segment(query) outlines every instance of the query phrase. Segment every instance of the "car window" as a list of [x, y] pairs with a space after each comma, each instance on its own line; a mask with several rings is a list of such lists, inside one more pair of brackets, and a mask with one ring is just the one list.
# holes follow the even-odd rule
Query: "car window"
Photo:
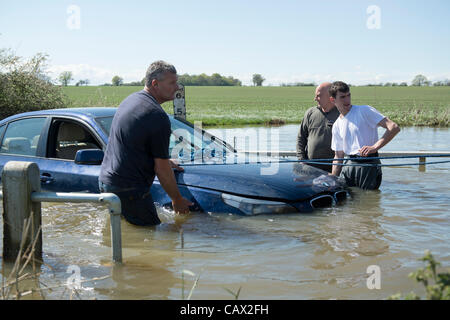
[[104, 117], [99, 117], [95, 118], [95, 121], [99, 124], [103, 131], [108, 137], [109, 135], [109, 134], [111, 126], [113, 120], [113, 116], [108, 116]]
[[58, 120], [52, 125], [57, 126], [56, 134], [54, 137], [56, 140], [54, 144], [55, 148], [50, 154], [56, 158], [70, 160], [74, 160], [78, 150], [89, 149], [101, 149], [101, 147], [89, 131], [82, 126], [73, 122]]
[[31, 118], [19, 120], [9, 123], [6, 129], [2, 142], [0, 150], [1, 153], [10, 154], [35, 156], [39, 139], [46, 120], [46, 117], [40, 118]]

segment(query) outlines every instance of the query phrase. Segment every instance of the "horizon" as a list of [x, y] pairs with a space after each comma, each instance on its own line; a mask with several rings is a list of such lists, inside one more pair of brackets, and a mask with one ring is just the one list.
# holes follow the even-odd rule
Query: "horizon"
[[447, 53], [450, 49], [450, 27], [446, 20], [450, 7], [450, 2], [443, 0], [433, 0], [426, 3], [415, 1], [380, 1], [353, 0], [329, 3], [302, 2], [285, 0], [275, 4], [268, 1], [252, 1], [243, 3], [233, 0], [223, 3], [173, 1], [169, 4], [145, 1], [133, 1], [125, 3], [108, 3], [101, 1], [65, 0], [57, 3], [46, 1], [35, 2], [29, 1], [0, 4], [0, 37], [3, 48], [11, 48], [17, 55], [29, 58], [39, 52], [46, 52], [50, 57], [48, 71], [51, 78], [56, 79], [62, 71], [71, 71], [75, 82], [88, 78], [92, 86], [110, 83], [113, 76], [118, 75], [127, 83], [142, 80], [150, 62], [161, 59], [175, 65], [180, 75], [186, 73], [192, 75], [218, 73], [226, 77], [233, 76], [247, 86], [252, 85], [252, 74], [259, 73], [266, 79], [263, 86], [276, 86], [298, 82], [313, 83], [341, 80], [356, 86], [389, 82], [410, 84], [416, 75], [423, 74], [431, 82], [450, 80], [450, 64]]

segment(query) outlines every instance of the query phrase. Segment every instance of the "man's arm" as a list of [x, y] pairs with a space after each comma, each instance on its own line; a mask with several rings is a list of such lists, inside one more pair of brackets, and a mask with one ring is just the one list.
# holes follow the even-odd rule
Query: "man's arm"
[[173, 209], [177, 213], [188, 213], [189, 209], [188, 207], [194, 204], [182, 197], [179, 191], [172, 168], [174, 164], [168, 159], [155, 158], [155, 172], [162, 186], [172, 200]]
[[393, 139], [400, 131], [400, 129], [398, 125], [387, 117], [383, 118], [378, 124], [380, 126], [386, 129], [386, 130], [384, 134], [374, 145], [370, 146], [363, 146], [359, 151], [362, 157], [363, 156], [368, 156], [368, 155], [376, 152], [383, 147]]
[[301, 123], [297, 137], [296, 154], [298, 159], [300, 160], [304, 160], [308, 159], [306, 148], [307, 146], [308, 133], [307, 122], [307, 113], [305, 113], [305, 115]]
[[[341, 172], [342, 168], [342, 166], [340, 165], [333, 165], [336, 163], [341, 163], [342, 165], [343, 161], [341, 160], [334, 160], [333, 162], [332, 171], [331, 175], [339, 176]], [[345, 155], [343, 151], [335, 151], [335, 155], [334, 159], [340, 159], [344, 158]]]

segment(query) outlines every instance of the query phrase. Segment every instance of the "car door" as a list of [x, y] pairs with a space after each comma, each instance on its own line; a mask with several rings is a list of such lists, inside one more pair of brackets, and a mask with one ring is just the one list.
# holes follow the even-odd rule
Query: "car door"
[[98, 136], [93, 129], [86, 123], [77, 119], [53, 117], [49, 126], [48, 135], [46, 142], [45, 162], [40, 165], [41, 173], [42, 188], [49, 191], [70, 192], [99, 192], [98, 183], [98, 178], [100, 171], [100, 165], [76, 164], [75, 159], [76, 151], [86, 149], [102, 149], [102, 144]]
[[0, 137], [1, 141], [0, 150], [0, 171], [2, 171], [5, 164], [10, 161], [19, 161], [36, 162], [40, 168], [45, 159], [42, 156], [42, 152], [40, 149], [40, 142], [45, 135], [48, 118], [47, 116], [37, 116], [33, 117], [21, 118], [12, 121], [0, 127]]

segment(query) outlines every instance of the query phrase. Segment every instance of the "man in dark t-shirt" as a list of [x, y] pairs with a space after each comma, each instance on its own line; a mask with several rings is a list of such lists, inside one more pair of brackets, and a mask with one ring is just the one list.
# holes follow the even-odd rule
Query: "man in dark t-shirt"
[[121, 103], [113, 119], [110, 131], [108, 143], [101, 169], [99, 180], [100, 192], [112, 192], [119, 196], [122, 206], [122, 214], [128, 222], [137, 225], [155, 225], [160, 223], [150, 192], [150, 188], [156, 175], [162, 186], [171, 198], [174, 210], [178, 213], [189, 213], [188, 207], [193, 204], [180, 195], [172, 169], [184, 170], [169, 159], [169, 145], [171, 130], [170, 120], [160, 104], [172, 100], [178, 88], [176, 70], [173, 66], [163, 61], [156, 61], [149, 66], [146, 75], [146, 85], [144, 89], [129, 96]]

